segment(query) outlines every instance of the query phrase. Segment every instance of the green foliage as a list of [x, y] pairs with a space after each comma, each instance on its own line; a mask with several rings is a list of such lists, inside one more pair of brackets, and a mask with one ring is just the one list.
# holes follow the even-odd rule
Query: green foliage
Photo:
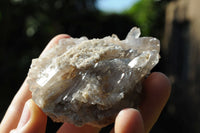
[[123, 13], [129, 16], [136, 22], [137, 26], [139, 26], [141, 28], [143, 35], [148, 35], [152, 34], [152, 32], [154, 25], [160, 20], [157, 20], [159, 16], [162, 12], [161, 12], [163, 9], [163, 4], [161, 2], [157, 2], [154, 0], [140, 0], [135, 4], [128, 10]]

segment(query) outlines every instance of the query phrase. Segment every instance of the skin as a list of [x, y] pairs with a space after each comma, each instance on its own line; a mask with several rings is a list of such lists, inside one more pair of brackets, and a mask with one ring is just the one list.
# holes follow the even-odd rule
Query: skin
[[[115, 124], [114, 129], [110, 132], [121, 133], [148, 133], [157, 120], [170, 95], [171, 90], [171, 86], [170, 82], [167, 77], [163, 74], [158, 72], [154, 72], [144, 81], [143, 86], [143, 94], [141, 103], [138, 110], [131, 108], [124, 109], [120, 111], [115, 120]], [[0, 133], [9, 133], [7, 132], [16, 133], [45, 133], [47, 120], [47, 117], [41, 110], [34, 102], [31, 98], [31, 92], [29, 91], [29, 87], [25, 79], [23, 84], [13, 99], [0, 125]], [[64, 123], [57, 132], [60, 133], [84, 133], [88, 132], [93, 133], [98, 133], [101, 129], [87, 125], [81, 127], [77, 127], [73, 125], [68, 123]], [[42, 53], [42, 54], [52, 47], [57, 44], [59, 39], [65, 38], [69, 38], [70, 36], [62, 34], [55, 37], [49, 42], [47, 46]]]

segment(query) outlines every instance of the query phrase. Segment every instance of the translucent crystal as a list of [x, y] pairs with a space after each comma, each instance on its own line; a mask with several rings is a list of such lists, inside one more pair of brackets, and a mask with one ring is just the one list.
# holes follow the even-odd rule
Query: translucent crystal
[[61, 39], [57, 45], [41, 56], [37, 59], [33, 59], [31, 67], [28, 74], [28, 81], [32, 94], [32, 98], [41, 109], [56, 122], [68, 122], [80, 126], [87, 124], [100, 127], [107, 125], [113, 122], [118, 112], [124, 108], [131, 107], [137, 107], [140, 99], [140, 95], [142, 88], [141, 83], [144, 78], [159, 61], [159, 55], [160, 45], [158, 39], [150, 37], [140, 37], [140, 28], [133, 28], [128, 34], [125, 40], [119, 40], [116, 35], [110, 36], [100, 39], [94, 39], [90, 40], [85, 37], [75, 38]]

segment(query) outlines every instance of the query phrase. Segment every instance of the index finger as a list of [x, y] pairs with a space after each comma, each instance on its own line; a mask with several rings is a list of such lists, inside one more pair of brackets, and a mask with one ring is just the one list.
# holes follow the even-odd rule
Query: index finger
[[169, 79], [163, 74], [159, 72], [154, 72], [144, 81], [143, 88], [143, 96], [141, 104], [139, 107], [144, 122], [145, 132], [149, 132], [150, 130], [157, 120], [168, 99], [170, 95], [171, 89], [171, 85]]
[[[21, 115], [25, 102], [32, 97], [29, 88], [25, 78], [25, 80], [24, 82], [17, 93], [13, 99], [1, 123], [0, 128], [0, 132], [8, 132], [13, 129], [16, 128], [18, 123], [21, 116]], [[71, 36], [64, 34], [60, 34], [53, 38], [48, 44], [42, 53], [42, 54], [52, 47], [57, 44], [60, 39], [64, 38], [68, 38]]]

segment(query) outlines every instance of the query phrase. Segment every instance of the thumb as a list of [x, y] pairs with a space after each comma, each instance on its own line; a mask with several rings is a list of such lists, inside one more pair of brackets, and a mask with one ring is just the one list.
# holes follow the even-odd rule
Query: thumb
[[11, 131], [11, 133], [45, 133], [47, 120], [47, 117], [41, 110], [33, 101], [33, 100], [29, 99], [31, 100], [28, 100], [25, 104], [21, 117], [18, 124], [17, 128]]
[[131, 108], [126, 108], [128, 109], [125, 109], [119, 112], [119, 113], [116, 118], [115, 123], [114, 132], [117, 133], [144, 133], [144, 126], [142, 117], [139, 111], [135, 109]]

